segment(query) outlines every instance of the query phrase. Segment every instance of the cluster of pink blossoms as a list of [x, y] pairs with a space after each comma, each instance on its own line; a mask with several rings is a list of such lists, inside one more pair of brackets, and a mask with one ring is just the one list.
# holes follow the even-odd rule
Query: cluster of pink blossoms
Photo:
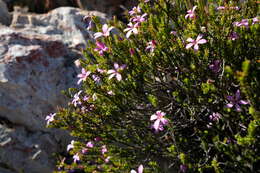
[[239, 22], [234, 22], [233, 25], [239, 27], [243, 27], [241, 26], [248, 27], [249, 26], [249, 22], [248, 19], [243, 19]]
[[101, 37], [106, 37], [110, 36], [110, 34], [111, 30], [115, 27], [110, 27], [106, 24], [105, 23], [102, 27], [102, 32], [98, 32], [94, 34], [94, 39], [97, 39]]
[[195, 16], [195, 11], [197, 7], [198, 6], [194, 6], [192, 9], [188, 10], [186, 16], [185, 14], [185, 19], [190, 18], [191, 19], [195, 19], [196, 15]]
[[198, 51], [199, 47], [199, 44], [204, 44], [208, 41], [204, 39], [203, 39], [201, 34], [199, 35], [198, 35], [196, 39], [189, 38], [188, 37], [187, 42], [190, 42], [186, 45], [186, 49], [188, 49], [192, 47], [194, 47], [194, 50], [197, 51]]
[[[234, 22], [233, 25], [237, 27], [243, 27], [243, 26], [247, 28], [249, 27], [249, 19], [242, 19], [242, 20], [238, 22]], [[253, 17], [255, 18], [251, 19], [252, 21], [252, 25], [260, 23], [259, 22], [259, 21], [258, 17]]]
[[77, 83], [79, 85], [82, 81], [86, 81], [87, 77], [92, 73], [89, 71], [87, 71], [83, 68], [82, 67], [81, 74], [78, 74], [77, 76], [79, 79]]
[[158, 112], [157, 110], [155, 114], [151, 115], [150, 120], [153, 121], [154, 121], [154, 123], [152, 127], [154, 128], [156, 132], [164, 130], [164, 126], [168, 124], [168, 120], [165, 117], [166, 113], [163, 112], [159, 110]]
[[129, 13], [131, 17], [130, 19], [130, 23], [127, 24], [128, 28], [124, 29], [124, 32], [127, 32], [126, 37], [127, 38], [128, 38], [132, 35], [130, 34], [138, 34], [138, 28], [142, 22], [146, 21], [146, 19], [147, 13], [141, 14], [140, 15], [141, 11], [141, 9], [138, 5], [137, 7], [133, 7], [133, 8]]
[[[185, 41], [190, 42], [186, 45], [186, 49], [191, 49], [189, 48], [194, 47], [194, 50], [197, 51], [198, 51], [199, 47], [199, 44], [204, 44], [208, 41], [204, 39], [203, 39], [201, 34], [199, 34], [196, 39], [189, 38]], [[198, 6], [194, 6], [192, 9], [188, 10], [186, 16], [185, 14], [185, 19], [190, 18], [190, 19], [194, 19], [196, 18], [195, 11], [197, 7]]]
[[116, 77], [117, 80], [120, 81], [122, 80], [122, 75], [119, 73], [126, 68], [126, 65], [124, 64], [120, 66], [118, 63], [114, 63], [114, 69], [111, 69], [106, 72], [109, 74], [108, 80], [109, 79], [110, 79], [114, 77]]
[[[133, 34], [138, 34], [138, 28], [142, 22], [145, 22], [146, 20], [147, 13], [141, 14], [141, 8], [138, 6], [132, 9], [129, 13], [132, 16], [128, 25], [128, 28], [124, 29], [124, 32], [127, 32], [126, 37], [127, 39]], [[159, 110], [155, 114], [151, 115], [150, 119], [153, 123], [152, 127], [156, 132], [164, 130], [164, 126], [166, 126], [169, 122], [167, 118], [165, 118], [166, 113]], [[126, 64], [120, 65], [115, 62], [114, 64], [114, 68], [107, 71], [101, 69], [97, 69], [97, 72], [101, 73], [105, 73], [109, 75], [108, 79], [111, 79], [115, 77], [120, 82], [122, 79], [121, 71], [126, 68]], [[235, 96], [228, 96], [227, 99], [229, 102], [225, 107], [231, 108], [235, 108], [239, 112], [243, 109], [239, 106], [249, 104], [246, 100], [241, 100], [240, 96], [240, 92], [238, 89]], [[186, 45], [186, 49], [189, 49], [193, 47], [196, 52], [199, 48], [199, 44], [203, 44], [207, 43], [207, 40], [202, 38], [203, 37], [200, 33], [196, 39], [190, 38], [187, 39], [188, 44]], [[88, 150], [95, 145], [93, 141], [89, 141], [84, 148], [73, 156], [74, 163], [80, 161], [80, 154], [87, 154]], [[94, 38], [98, 39], [101, 37], [109, 37], [111, 30], [115, 27], [109, 27], [106, 23], [102, 27], [102, 32], [98, 32], [94, 34]], [[83, 100], [81, 96], [82, 91], [75, 94], [71, 103], [76, 107], [82, 104], [82, 99], [83, 101], [87, 101], [91, 98], [88, 96], [84, 96]], [[96, 47], [94, 51], [98, 52], [100, 56], [104, 56], [104, 52], [108, 52], [109, 48], [103, 43], [97, 40], [96, 41]], [[77, 77], [79, 78], [78, 83], [79, 85], [82, 81], [86, 81], [87, 77], [91, 75], [91, 71], [86, 71], [83, 67], [80, 74]], [[220, 61], [216, 59], [209, 67], [214, 73], [218, 73], [220, 70]], [[185, 19], [195, 19], [196, 17], [195, 11], [198, 6], [194, 6], [192, 9], [188, 10], [186, 16], [185, 14]], [[153, 53], [156, 47], [156, 42], [157, 41], [153, 40], [147, 43], [146, 50]], [[233, 25], [239, 27], [243, 26], [248, 27], [249, 25], [249, 19], [243, 19], [239, 22], [234, 22]], [[211, 121], [217, 121], [221, 118], [221, 114], [217, 113], [212, 113], [209, 117]], [[48, 126], [50, 122], [54, 121], [54, 116], [57, 114], [49, 114], [46, 118]], [[102, 145], [100, 151], [103, 156], [108, 152], [106, 145]], [[230, 9], [239, 10], [239, 7], [225, 7], [221, 6], [216, 9], [221, 10]], [[239, 38], [237, 33], [233, 32], [229, 35], [231, 40], [235, 40]], [[67, 152], [74, 148], [75, 142], [73, 139], [67, 147]], [[142, 173], [143, 171], [143, 165], [140, 165], [137, 172], [135, 170], [131, 170], [131, 173]], [[92, 77], [95, 82], [99, 82], [101, 78], [97, 75], [93, 73]], [[259, 23], [258, 17], [252, 18], [252, 25]], [[109, 162], [110, 156], [104, 158], [105, 162]], [[130, 52], [132, 56], [134, 53], [134, 49], [130, 48]], [[113, 91], [106, 92], [110, 95], [114, 95]], [[92, 97], [93, 100], [97, 99], [95, 93]], [[88, 29], [91, 29], [93, 23], [90, 23]], [[177, 31], [173, 31], [170, 33], [176, 35]], [[145, 0], [145, 2], [149, 2], [149, 0]], [[183, 169], [187, 169], [183, 165]], [[95, 139], [96, 142], [100, 140]]]
[[103, 56], [105, 51], [106, 52], [109, 50], [107, 46], [106, 48], [106, 45], [104, 43], [97, 41], [96, 40], [96, 45], [97, 47], [93, 50], [99, 52], [99, 55], [102, 56]]
[[48, 125], [52, 122], [54, 121], [54, 117], [56, 116], [56, 113], [52, 113], [48, 115], [47, 115], [45, 119], [46, 121], [47, 119], [47, 125]]
[[[101, 37], [109, 37], [110, 35], [111, 30], [115, 27], [110, 27], [106, 24], [105, 23], [102, 27], [102, 32], [98, 32], [94, 34], [94, 39], [97, 39]], [[101, 56], [103, 56], [105, 51], [106, 53], [109, 50], [107, 46], [103, 43], [99, 41], [96, 41], [96, 46], [97, 46], [94, 50], [100, 53], [98, 54]]]
[[[81, 152], [78, 152], [75, 154], [73, 156], [74, 163], [78, 163], [76, 162], [80, 161], [80, 155], [83, 154], [87, 154], [89, 150], [90, 149], [94, 147], [95, 145], [93, 141], [90, 141], [86, 143], [86, 147], [83, 147], [81, 150]], [[108, 151], [107, 147], [105, 146], [107, 145], [102, 145], [100, 151], [102, 155], [103, 160], [107, 163], [111, 157], [109, 156], [105, 157], [105, 153], [109, 152]], [[73, 139], [70, 144], [67, 147], [67, 151], [69, 151], [75, 147], [75, 142]], [[101, 140], [101, 138], [99, 137], [97, 137], [93, 140], [96, 142], [102, 141]]]

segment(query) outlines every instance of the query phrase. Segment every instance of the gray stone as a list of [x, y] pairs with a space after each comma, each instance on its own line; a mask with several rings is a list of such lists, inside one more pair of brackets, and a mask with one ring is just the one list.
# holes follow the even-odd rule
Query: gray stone
[[82, 18], [87, 15], [99, 15], [101, 20], [104, 20], [105, 14], [94, 12], [87, 12], [79, 9], [68, 7], [63, 7], [54, 10], [46, 14], [38, 15], [29, 13], [27, 14], [14, 14], [11, 27], [0, 26], [0, 173], [5, 172], [48, 173], [52, 172], [55, 166], [55, 162], [52, 156], [55, 152], [65, 151], [67, 145], [71, 139], [67, 132], [57, 129], [52, 129], [46, 128], [46, 122], [45, 117], [50, 113], [55, 112], [58, 106], [66, 106], [69, 100], [65, 96], [61, 94], [61, 90], [65, 90], [71, 87], [76, 87], [78, 68], [74, 65], [74, 61], [82, 56], [81, 49], [85, 47], [87, 40], [92, 39], [91, 32], [86, 30]]
[[5, 2], [4, 2], [1, 0], [0, 1], [0, 24], [6, 25], [10, 25], [11, 21], [11, 17], [9, 13], [6, 5]]
[[0, 154], [0, 166], [5, 168], [0, 168], [0, 172], [2, 173], [1, 169], [5, 170], [6, 172], [11, 171], [17, 172], [36, 173], [50, 173], [54, 168], [55, 163], [51, 155], [54, 152], [60, 152], [62, 147], [59, 143], [63, 142], [67, 144], [70, 140], [56, 141], [54, 135], [55, 131], [51, 130], [48, 132], [44, 132], [38, 131], [33, 133], [28, 131], [22, 126], [14, 126], [10, 128], [6, 125], [0, 125], [0, 137], [1, 141]]

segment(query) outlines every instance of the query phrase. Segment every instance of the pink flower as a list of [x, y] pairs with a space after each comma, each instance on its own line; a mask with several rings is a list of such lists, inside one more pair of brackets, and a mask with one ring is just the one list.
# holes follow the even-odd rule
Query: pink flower
[[46, 121], [47, 119], [47, 124], [48, 126], [50, 122], [54, 121], [54, 116], [56, 116], [56, 113], [52, 113], [48, 115], [47, 115], [45, 119]]
[[249, 104], [249, 102], [241, 99], [240, 92], [240, 90], [237, 90], [235, 94], [235, 96], [227, 96], [227, 100], [231, 102], [227, 104], [226, 107], [230, 108], [235, 107], [235, 108], [237, 112], [241, 112], [242, 110], [240, 106], [241, 105], [245, 105]]
[[99, 76], [94, 74], [92, 76], [93, 79], [97, 84], [100, 83], [100, 79], [101, 80]]
[[75, 141], [73, 139], [71, 142], [67, 147], [67, 151], [69, 151], [69, 150], [74, 148], [74, 145]]
[[146, 50], [150, 52], [154, 52], [154, 51], [156, 47], [156, 42], [157, 41], [153, 40], [149, 42], [148, 43], [148, 47], [147, 45]]
[[242, 27], [243, 26], [248, 27], [249, 25], [248, 19], [243, 19], [239, 22], [234, 22], [233, 25], [238, 27]]
[[131, 170], [131, 172], [130, 173], [143, 173], [143, 168], [144, 170], [142, 163], [138, 168], [137, 172], [135, 170]]
[[90, 97], [85, 95], [83, 98], [83, 101], [87, 101], [91, 98]]
[[137, 7], [133, 7], [131, 11], [129, 11], [129, 13], [131, 16], [136, 14], [141, 13], [141, 9], [138, 5]]
[[76, 106], [81, 104], [80, 97], [79, 97], [82, 92], [82, 90], [79, 91], [79, 92], [75, 94], [71, 103], [76, 107]]
[[209, 65], [209, 68], [215, 73], [216, 73], [220, 72], [221, 68], [221, 61], [219, 60], [214, 60], [212, 64]]
[[105, 157], [105, 163], [108, 163], [111, 157], [109, 155], [106, 159]]
[[254, 17], [253, 20], [252, 25], [259, 23], [259, 21], [258, 17]]
[[195, 17], [195, 10], [197, 7], [198, 6], [194, 6], [191, 10], [188, 10], [186, 16], [185, 14], [185, 19], [190, 18], [190, 19], [194, 19]]
[[73, 159], [74, 163], [75, 163], [80, 160], [79, 154], [77, 152], [73, 157]]
[[82, 154], [87, 154], [88, 150], [87, 148], [83, 148], [81, 151]]
[[79, 85], [82, 81], [86, 81], [87, 77], [92, 73], [89, 71], [87, 71], [83, 68], [82, 67], [81, 74], [78, 74], [77, 77], [80, 78], [77, 83]]
[[200, 34], [199, 34], [196, 40], [192, 39], [193, 38], [188, 38], [187, 41], [190, 42], [190, 43], [186, 45], [186, 49], [188, 49], [192, 47], [193, 46], [194, 46], [194, 50], [197, 51], [199, 48], [199, 44], [204, 44], [208, 41], [204, 39], [202, 39], [202, 35]]
[[177, 35], [177, 31], [172, 31], [169, 33], [176, 36]]
[[99, 42], [97, 40], [96, 45], [98, 47], [93, 50], [99, 52], [99, 55], [102, 56], [103, 56], [105, 51], [106, 52], [109, 50], [108, 47], [105, 46], [107, 45], [103, 44], [105, 43]]
[[188, 167], [186, 165], [182, 164], [181, 166], [180, 164], [180, 172], [185, 173], [187, 171]]
[[129, 38], [130, 37], [132, 33], [137, 34], [138, 34], [138, 29], [137, 28], [139, 27], [139, 23], [134, 24], [130, 22], [128, 25], [128, 28], [124, 29], [124, 32], [127, 32], [126, 37]]
[[106, 72], [107, 71], [99, 68], [97, 68], [97, 72], [101, 73], [101, 74]]
[[229, 36], [229, 38], [233, 41], [239, 38], [239, 35], [235, 32], [231, 32]]
[[129, 49], [130, 55], [134, 56], [133, 55], [135, 54], [135, 50], [132, 48]]
[[158, 111], [150, 117], [151, 122], [152, 121], [156, 120], [155, 121], [153, 125], [153, 128], [157, 131], [161, 129], [163, 129], [163, 125], [167, 125], [168, 124], [168, 120], [164, 118], [165, 114], [165, 113], [161, 111]]
[[96, 39], [103, 36], [106, 37], [108, 37], [110, 35], [110, 31], [115, 27], [108, 27], [107, 23], [106, 25], [105, 23], [102, 27], [102, 32], [98, 32], [94, 34], [94, 38]]
[[218, 9], [216, 10], [223, 10], [227, 8], [224, 6], [220, 6], [216, 8]]
[[107, 79], [110, 79], [114, 77], [115, 76], [118, 81], [121, 81], [122, 79], [122, 75], [121, 77], [120, 71], [121, 71], [127, 66], [123, 64], [124, 65], [119, 66], [118, 63], [114, 63], [114, 69], [108, 70], [108, 72], [106, 73], [110, 74], [109, 78]]
[[109, 91], [106, 93], [112, 96], [116, 94], [114, 92], [110, 90], [111, 91]]
[[142, 14], [144, 15], [138, 15], [130, 19], [130, 20], [134, 22], [141, 23], [147, 20], [146, 19], [145, 17], [147, 16], [147, 13]]
[[219, 121], [219, 119], [223, 116], [219, 113], [218, 112], [211, 114], [209, 117], [211, 121]]
[[85, 145], [89, 148], [93, 148], [94, 146], [93, 142], [91, 141], [90, 141]]
[[106, 145], [103, 145], [101, 148], [101, 152], [104, 156], [104, 153], [108, 152], [107, 147], [106, 149]]
[[219, 6], [218, 8], [217, 6], [217, 10], [224, 10], [228, 9], [235, 10], [239, 10], [239, 7], [238, 6], [232, 7]]

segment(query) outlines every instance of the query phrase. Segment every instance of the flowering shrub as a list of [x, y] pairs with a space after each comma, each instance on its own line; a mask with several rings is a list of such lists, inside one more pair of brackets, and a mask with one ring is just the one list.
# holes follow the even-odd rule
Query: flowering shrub
[[259, 78], [260, 74], [259, 39], [259, 19], [257, 15], [258, 5], [256, 1], [249, 0], [242, 3], [215, 1], [197, 1], [192, 5], [190, 1], [176, 0], [144, 0], [129, 12], [129, 24], [124, 24], [115, 20], [103, 25], [95, 17], [91, 20], [96, 24], [96, 28], [92, 27], [95, 39], [85, 51], [86, 58], [81, 61], [82, 72], [78, 76], [79, 89], [71, 89], [66, 93], [71, 99], [68, 108], [62, 109], [53, 116], [46, 118], [48, 125], [68, 129], [75, 138], [68, 146], [68, 153], [59, 156], [60, 160], [58, 167], [60, 171], [83, 172], [183, 172], [255, 172], [260, 164], [260, 112], [260, 92]]

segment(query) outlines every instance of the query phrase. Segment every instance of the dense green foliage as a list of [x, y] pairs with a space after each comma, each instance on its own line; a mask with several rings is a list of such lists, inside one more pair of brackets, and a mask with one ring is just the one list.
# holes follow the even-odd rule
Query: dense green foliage
[[[118, 33], [105, 37], [96, 38], [108, 47], [104, 52], [100, 53], [95, 49], [98, 44], [91, 42], [85, 52], [86, 58], [81, 61], [81, 67], [92, 73], [79, 85], [80, 89], [70, 89], [66, 94], [72, 98], [80, 90], [79, 98], [66, 108], [59, 111], [50, 125], [69, 130], [75, 138], [74, 148], [66, 155], [59, 155], [61, 159], [65, 157], [59, 166], [61, 170], [75, 170], [85, 172], [129, 172], [142, 164], [145, 172], [221, 172], [255, 172], [259, 170], [260, 160], [260, 85], [259, 26], [259, 5], [256, 1], [250, 0], [243, 3], [199, 0], [193, 3], [180, 0], [157, 0], [139, 4], [142, 14], [147, 13], [146, 20], [141, 22], [138, 26], [138, 34], [133, 33], [127, 40], [124, 29], [128, 26], [115, 20], [109, 22], [108, 26], [114, 26]], [[166, 124], [160, 124], [160, 128], [156, 130], [154, 122], [149, 119], [159, 110], [165, 113]], [[203, 40], [200, 44], [197, 52], [194, 48], [196, 43], [189, 38], [195, 39], [201, 34]], [[114, 69], [114, 63], [120, 64], [117, 73], [112, 76], [108, 70]], [[102, 26], [97, 18], [93, 18], [96, 24], [95, 32], [101, 31]], [[196, 5], [193, 16], [184, 16]], [[81, 160], [73, 162], [73, 156], [77, 153]], [[88, 141], [93, 141], [94, 148], [85, 146]], [[101, 153], [101, 148], [105, 145], [108, 151]], [[187, 47], [189, 43], [193, 44], [191, 48]], [[151, 46], [147, 48], [149, 41]]]

